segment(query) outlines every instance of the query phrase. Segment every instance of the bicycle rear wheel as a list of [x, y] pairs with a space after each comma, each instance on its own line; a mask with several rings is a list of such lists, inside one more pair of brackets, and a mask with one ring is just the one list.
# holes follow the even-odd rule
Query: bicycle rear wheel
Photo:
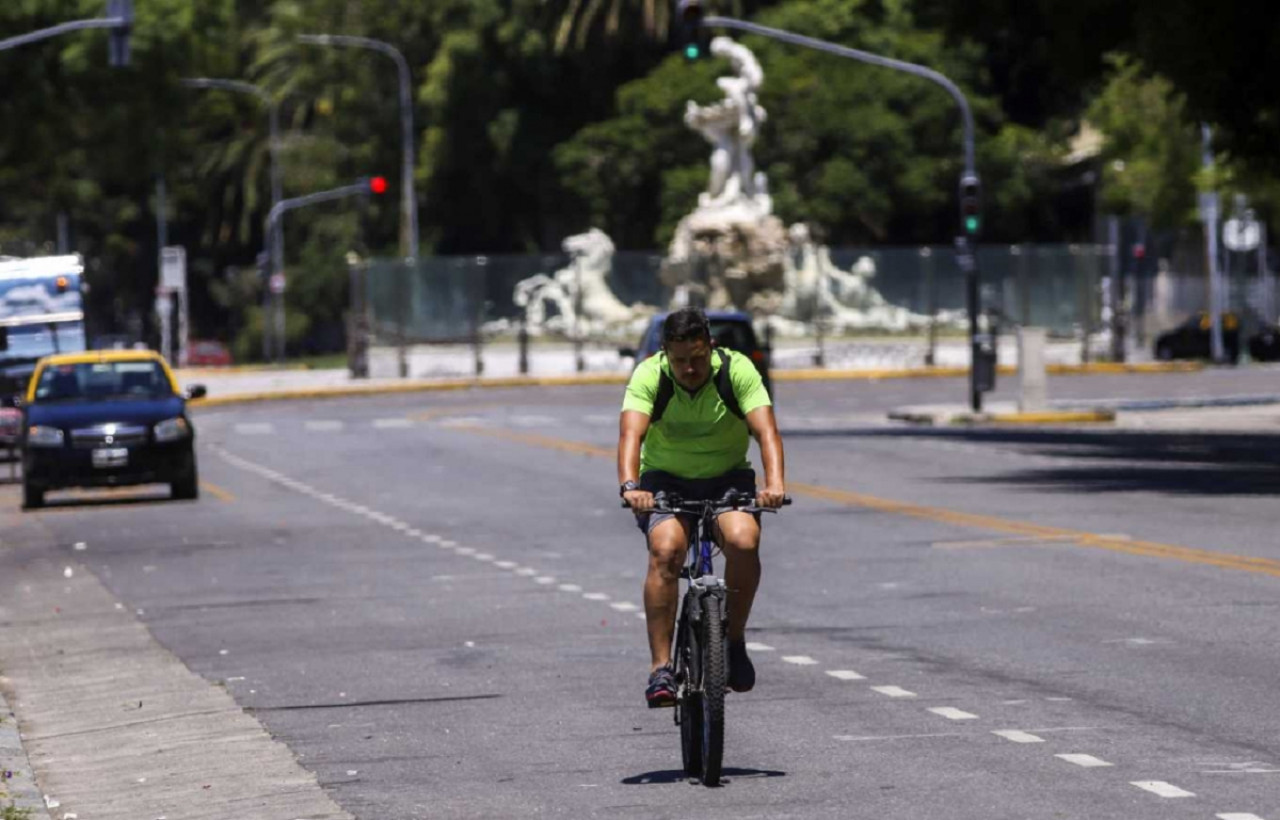
[[704, 786], [717, 786], [721, 778], [724, 739], [725, 695], [727, 680], [727, 658], [724, 628], [723, 600], [714, 594], [702, 598], [702, 615], [696, 649], [700, 657], [701, 685], [701, 776]]

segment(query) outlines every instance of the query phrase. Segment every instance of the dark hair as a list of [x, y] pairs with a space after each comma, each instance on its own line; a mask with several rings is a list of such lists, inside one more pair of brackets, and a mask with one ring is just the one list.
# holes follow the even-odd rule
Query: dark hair
[[688, 307], [670, 313], [664, 321], [662, 336], [664, 346], [669, 343], [691, 341], [700, 339], [710, 342], [710, 328], [709, 321], [702, 309], [694, 307]]

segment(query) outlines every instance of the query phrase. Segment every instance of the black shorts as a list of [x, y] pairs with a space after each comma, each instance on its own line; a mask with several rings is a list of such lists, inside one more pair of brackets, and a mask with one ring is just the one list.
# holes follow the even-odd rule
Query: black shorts
[[[720, 476], [703, 479], [684, 479], [663, 471], [653, 470], [640, 474], [640, 489], [651, 493], [673, 492], [687, 500], [718, 500], [731, 490], [755, 494], [757, 490], [755, 473], [752, 468], [728, 471]], [[673, 513], [656, 512], [637, 514], [637, 526], [647, 535], [658, 524], [673, 517]], [[761, 514], [755, 513], [755, 518], [759, 523]], [[682, 516], [688, 520], [693, 516]]]

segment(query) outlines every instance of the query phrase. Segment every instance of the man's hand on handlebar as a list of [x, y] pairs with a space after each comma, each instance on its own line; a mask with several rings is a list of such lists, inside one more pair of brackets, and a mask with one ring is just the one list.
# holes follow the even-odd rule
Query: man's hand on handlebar
[[783, 506], [785, 497], [785, 489], [781, 486], [767, 486], [758, 491], [756, 502], [757, 506], [767, 509], [777, 509]]
[[625, 493], [623, 496], [625, 503], [637, 514], [652, 512], [655, 505], [654, 494], [650, 492], [642, 490], [633, 490]]

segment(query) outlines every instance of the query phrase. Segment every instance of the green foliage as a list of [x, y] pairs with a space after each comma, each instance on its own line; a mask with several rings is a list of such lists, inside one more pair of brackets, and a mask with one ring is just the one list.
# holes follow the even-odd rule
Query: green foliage
[[1105, 138], [1101, 156], [1101, 198], [1104, 209], [1110, 213], [1143, 215], [1156, 227], [1176, 227], [1194, 218], [1195, 191], [1193, 180], [1199, 165], [1199, 131], [1187, 121], [1185, 99], [1162, 77], [1150, 75], [1138, 61], [1114, 54], [1109, 60], [1113, 72], [1103, 89], [1085, 111], [1085, 119], [1101, 130]]
[[[961, 166], [961, 122], [954, 101], [940, 88], [919, 78], [767, 40], [748, 38], [767, 74], [760, 101], [770, 115], [756, 148], [757, 161], [769, 176], [776, 211], [786, 222], [811, 222], [836, 243], [937, 241], [956, 232], [955, 193]], [[686, 99], [706, 103], [720, 97], [713, 80], [726, 69], [723, 63], [688, 64], [673, 55], [651, 74], [620, 89], [617, 116], [584, 129], [556, 150], [557, 167], [588, 221], [605, 229], [624, 247], [646, 247], [669, 240], [677, 220], [695, 206], [697, 192], [705, 186], [708, 147], [680, 121]], [[996, 103], [971, 90], [982, 81], [976, 47], [945, 49], [941, 34], [916, 27], [908, 3], [838, 2], [834, 0], [794, 0], [760, 15], [762, 23], [935, 67], [965, 86], [979, 122], [980, 167], [988, 178], [996, 235], [1017, 236], [1027, 228], [1025, 210], [1042, 188], [1052, 153], [1048, 144], [1023, 129], [1003, 127]]]

